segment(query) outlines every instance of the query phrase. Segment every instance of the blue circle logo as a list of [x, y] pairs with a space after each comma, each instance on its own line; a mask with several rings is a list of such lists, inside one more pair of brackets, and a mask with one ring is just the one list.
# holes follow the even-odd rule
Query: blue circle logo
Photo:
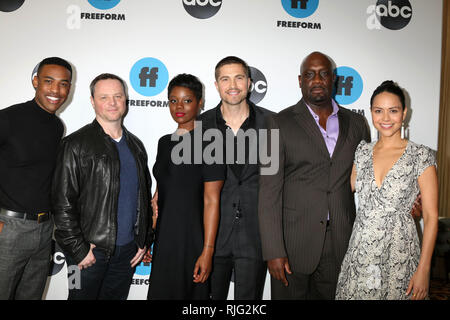
[[318, 7], [319, 3], [319, 0], [281, 0], [282, 5], [285, 11], [290, 15], [297, 18], [305, 18], [311, 15], [315, 12]]
[[167, 69], [165, 65], [159, 60], [155, 58], [148, 57], [139, 60], [135, 63], [130, 72], [130, 82], [134, 90], [140, 94], [147, 97], [156, 95], [162, 92], [166, 87], [168, 83], [169, 78], [169, 74]]
[[[140, 262], [141, 263], [137, 265], [135, 270], [135, 274], [139, 275], [144, 276], [150, 275], [151, 271], [151, 262], [145, 260], [145, 256], [144, 255], [144, 260]], [[153, 254], [153, 244], [151, 247], [151, 253], [149, 254]]]
[[144, 276], [150, 275], [151, 271], [151, 263], [145, 262], [141, 262], [140, 264], [136, 266], [135, 273], [135, 274], [139, 275]]
[[350, 67], [344, 66], [335, 69], [336, 81], [336, 85], [334, 90], [334, 94], [336, 102], [342, 105], [347, 105], [353, 103], [358, 100], [362, 93], [363, 89], [363, 82], [362, 78], [356, 70]]
[[121, 0], [88, 0], [89, 3], [94, 7], [101, 10], [107, 10], [112, 8], [116, 6], [120, 1]]

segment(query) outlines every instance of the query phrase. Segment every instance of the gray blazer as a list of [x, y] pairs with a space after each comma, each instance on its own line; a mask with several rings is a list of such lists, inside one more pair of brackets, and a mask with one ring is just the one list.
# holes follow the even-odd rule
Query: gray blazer
[[319, 128], [302, 99], [296, 104], [268, 118], [268, 128], [279, 129], [279, 169], [276, 175], [261, 175], [259, 195], [259, 219], [264, 261], [287, 256], [291, 268], [297, 272], [311, 274], [316, 268], [320, 259], [325, 236], [328, 211], [330, 216], [331, 233], [336, 259], [336, 263], [340, 266], [347, 248], [355, 216], [355, 208], [354, 197], [349, 184], [355, 149], [361, 140], [370, 141], [370, 134], [365, 118], [361, 115], [340, 107], [338, 112], [339, 134], [335, 149], [331, 159]]
[[[240, 178], [235, 176], [232, 170], [227, 165], [227, 175], [221, 192], [220, 215], [220, 219], [216, 243], [215, 256], [224, 256], [229, 254], [231, 246], [234, 246], [234, 254], [244, 257], [262, 260], [262, 254], [257, 210], [258, 206], [259, 174], [259, 164], [246, 164], [243, 170]], [[216, 116], [217, 108], [220, 108], [220, 104], [215, 108], [211, 109], [200, 115], [198, 120], [202, 120], [202, 125], [204, 129], [214, 128], [218, 127]], [[266, 109], [256, 106], [249, 101], [247, 102], [253, 106], [255, 113], [255, 130], [265, 128], [266, 123], [265, 117], [272, 112]]]

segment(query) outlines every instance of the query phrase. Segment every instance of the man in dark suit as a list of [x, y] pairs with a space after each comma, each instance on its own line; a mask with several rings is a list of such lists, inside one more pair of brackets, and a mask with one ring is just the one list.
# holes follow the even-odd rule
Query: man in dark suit
[[[247, 99], [251, 82], [248, 66], [241, 58], [231, 56], [223, 59], [217, 64], [215, 69], [216, 87], [222, 100], [218, 106], [202, 114], [199, 119], [205, 129], [215, 128], [220, 130], [224, 139], [224, 149], [226, 144], [226, 137], [231, 137], [231, 145], [235, 152], [229, 153], [231, 149], [226, 148], [227, 168], [227, 176], [221, 194], [221, 205], [220, 218], [211, 278], [211, 290], [213, 299], [223, 300], [227, 298], [231, 278], [234, 273], [234, 299], [262, 299], [266, 270], [266, 265], [262, 257], [257, 211], [258, 198], [259, 168], [258, 162], [251, 160], [254, 154], [249, 154], [251, 150], [256, 151], [258, 143], [257, 134], [258, 130], [265, 127], [265, 116], [271, 112], [255, 105]], [[246, 139], [245, 147], [241, 149], [239, 145], [245, 135], [252, 138]], [[245, 155], [241, 154], [244, 149]]]
[[337, 281], [341, 263], [347, 248], [355, 216], [355, 205], [350, 186], [350, 177], [355, 149], [361, 140], [370, 141], [370, 134], [364, 117], [341, 107], [332, 99], [332, 94], [335, 77], [330, 59], [320, 52], [313, 52], [302, 62], [299, 83], [303, 97], [298, 103], [268, 118], [268, 128], [279, 130], [279, 171], [274, 175], [261, 175], [260, 180], [259, 205], [259, 219], [264, 261], [267, 260], [271, 277], [272, 299], [334, 299]]

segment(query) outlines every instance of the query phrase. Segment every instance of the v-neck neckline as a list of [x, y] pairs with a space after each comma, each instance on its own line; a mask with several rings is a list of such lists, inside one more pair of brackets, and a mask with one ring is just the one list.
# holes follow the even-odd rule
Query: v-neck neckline
[[400, 161], [404, 156], [410, 144], [410, 141], [408, 140], [406, 145], [401, 155], [391, 167], [383, 178], [381, 182], [380, 186], [378, 186], [375, 175], [374, 164], [373, 154], [376, 143], [372, 146], [371, 155], [371, 163], [373, 180], [378, 191], [382, 189], [383, 185], [387, 178], [390, 173], [393, 169]]

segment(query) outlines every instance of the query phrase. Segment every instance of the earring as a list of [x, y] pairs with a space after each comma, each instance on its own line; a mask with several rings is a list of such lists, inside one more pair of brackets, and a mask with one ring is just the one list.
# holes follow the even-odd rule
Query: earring
[[404, 122], [402, 122], [401, 131], [401, 138], [404, 139], [405, 133], [405, 129]]

